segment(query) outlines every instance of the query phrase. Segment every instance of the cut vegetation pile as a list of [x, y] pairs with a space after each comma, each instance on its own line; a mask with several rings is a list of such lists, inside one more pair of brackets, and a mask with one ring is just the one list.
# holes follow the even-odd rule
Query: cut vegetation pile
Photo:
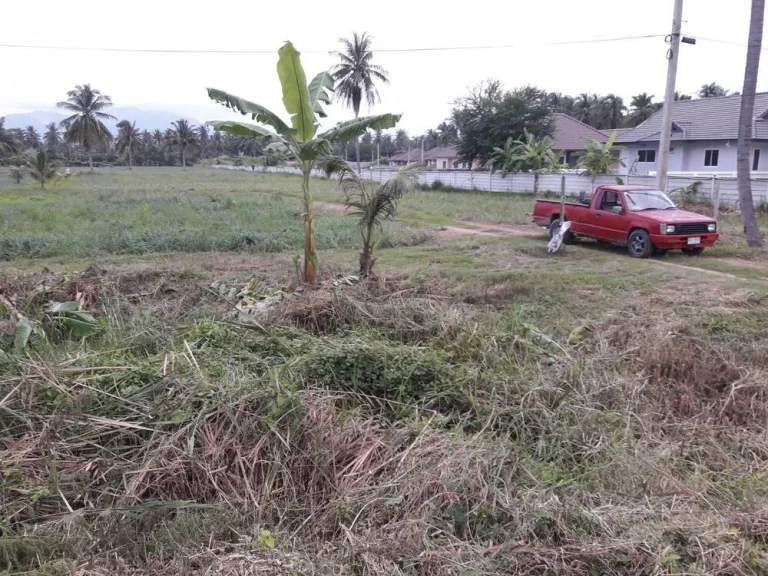
[[[90, 308], [101, 321], [99, 334], [81, 343], [61, 337], [8, 357], [0, 368], [0, 570], [36, 574], [369, 574], [373, 575], [528, 574], [762, 574], [768, 572], [768, 438], [768, 353], [768, 298], [757, 292], [710, 293], [712, 312], [702, 313], [701, 301], [681, 305], [678, 289], [656, 293], [617, 288], [612, 295], [586, 292], [553, 312], [534, 307], [566, 302], [561, 288], [524, 280], [431, 278], [416, 284], [404, 278], [376, 279], [360, 284], [330, 283], [284, 300], [256, 325], [245, 318], [229, 320], [228, 289], [210, 290], [208, 281], [187, 275], [136, 274], [118, 277], [93, 269], [66, 282], [89, 286]], [[2, 292], [22, 309], [39, 276], [6, 282]], [[223, 280], [236, 289], [245, 278]]]

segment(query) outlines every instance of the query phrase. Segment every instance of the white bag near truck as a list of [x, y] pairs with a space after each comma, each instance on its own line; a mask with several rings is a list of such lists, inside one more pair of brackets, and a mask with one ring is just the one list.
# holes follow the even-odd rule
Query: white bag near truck
[[572, 222], [566, 221], [561, 223], [557, 231], [553, 235], [551, 239], [548, 244], [548, 253], [555, 253], [559, 251], [563, 244], [563, 238], [570, 228]]

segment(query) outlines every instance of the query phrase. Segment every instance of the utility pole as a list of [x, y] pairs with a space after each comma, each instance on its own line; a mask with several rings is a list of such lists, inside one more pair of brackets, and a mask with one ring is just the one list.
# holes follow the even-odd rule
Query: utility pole
[[673, 106], [681, 33], [683, 0], [675, 0], [673, 16], [672, 31], [670, 38], [670, 47], [667, 52], [668, 65], [664, 103], [663, 107], [659, 151], [659, 164], [657, 174], [657, 188], [666, 192], [667, 176], [669, 161], [669, 151], [671, 142], [672, 110]]

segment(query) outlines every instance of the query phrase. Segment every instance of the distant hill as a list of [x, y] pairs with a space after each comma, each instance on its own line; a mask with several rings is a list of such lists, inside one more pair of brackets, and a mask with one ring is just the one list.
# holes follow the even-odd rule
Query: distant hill
[[[172, 122], [185, 117], [168, 111], [152, 111], [131, 107], [113, 107], [106, 111], [116, 117], [117, 121], [106, 121], [105, 123], [114, 135], [117, 122], [124, 120], [135, 121], [137, 126], [141, 130], [147, 130], [151, 131], [157, 129], [164, 130], [168, 128]], [[28, 113], [10, 114], [5, 116], [5, 128], [25, 128], [30, 125], [34, 126], [41, 133], [45, 130], [45, 126], [52, 122], [60, 123], [67, 115], [58, 111], [36, 111]], [[186, 117], [193, 124], [201, 124], [198, 120]]]

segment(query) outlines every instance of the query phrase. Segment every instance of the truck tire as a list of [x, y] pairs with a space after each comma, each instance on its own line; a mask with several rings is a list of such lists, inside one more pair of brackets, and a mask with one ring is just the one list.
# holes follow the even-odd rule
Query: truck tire
[[692, 248], [682, 249], [682, 253], [688, 256], [699, 256], [703, 253], [704, 249], [703, 247], [698, 247], [696, 248]]
[[[555, 232], [559, 229], [560, 220], [559, 218], [552, 221], [550, 225], [548, 234], [550, 239], [554, 236]], [[573, 235], [569, 230], [563, 237], [563, 244], [570, 244], [573, 239]]]
[[654, 247], [651, 242], [649, 234], [644, 230], [640, 229], [636, 229], [630, 232], [628, 243], [628, 251], [630, 255], [635, 258], [649, 258], [653, 252]]

